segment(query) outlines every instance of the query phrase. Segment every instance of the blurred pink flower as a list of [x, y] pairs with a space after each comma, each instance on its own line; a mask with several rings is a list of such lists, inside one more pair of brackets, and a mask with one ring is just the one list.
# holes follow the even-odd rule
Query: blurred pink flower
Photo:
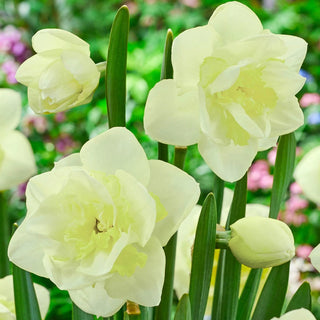
[[301, 210], [309, 206], [307, 205], [309, 204], [307, 200], [303, 199], [296, 195], [292, 195], [286, 202], [286, 209], [289, 211], [295, 212], [299, 210]]
[[290, 185], [289, 190], [290, 188], [290, 193], [294, 195], [302, 194], [302, 190], [301, 188], [297, 182], [294, 182]]
[[78, 143], [74, 141], [70, 135], [65, 133], [62, 133], [56, 141], [55, 143], [55, 147], [58, 152], [64, 154], [62, 155], [66, 155], [72, 153], [77, 146], [78, 148]]
[[43, 134], [47, 129], [48, 125], [47, 120], [45, 117], [37, 115], [26, 115], [22, 121], [22, 131], [28, 136], [32, 133], [33, 129], [38, 133]]
[[270, 175], [268, 162], [265, 160], [256, 160], [258, 161], [254, 162], [249, 170], [248, 175], [248, 189], [252, 191], [255, 191], [259, 189], [268, 189], [272, 187], [273, 179], [272, 175]]
[[269, 164], [273, 166], [275, 165], [277, 151], [277, 147], [273, 147], [269, 152], [267, 156]]
[[308, 259], [308, 257], [313, 249], [313, 247], [309, 245], [305, 244], [307, 245], [299, 245], [296, 249], [296, 256], [301, 257], [305, 259]]
[[13, 84], [17, 83], [17, 81], [15, 77], [16, 72], [18, 68], [18, 64], [15, 61], [11, 60], [6, 60], [1, 66], [2, 71], [6, 74], [6, 78], [8, 83]]
[[55, 114], [54, 117], [55, 121], [59, 123], [61, 123], [65, 121], [66, 119], [66, 117], [65, 112], [59, 112]]
[[20, 200], [24, 200], [25, 198], [25, 193], [27, 185], [28, 182], [22, 182], [24, 183], [19, 184], [17, 188], [16, 193], [18, 197]]
[[300, 100], [300, 106], [305, 108], [311, 105], [313, 105], [320, 104], [320, 95], [316, 93], [305, 93]]
[[181, 3], [189, 7], [193, 8], [197, 8], [199, 5], [199, 0], [180, 0]]

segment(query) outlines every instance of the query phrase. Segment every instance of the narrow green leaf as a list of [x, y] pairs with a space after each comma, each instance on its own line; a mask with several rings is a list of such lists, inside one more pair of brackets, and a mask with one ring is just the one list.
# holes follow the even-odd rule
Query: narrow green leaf
[[152, 320], [153, 318], [153, 311], [154, 311], [152, 307], [150, 307], [140, 306], [141, 316], [141, 320]]
[[[223, 264], [223, 268], [221, 276], [220, 288], [218, 288], [220, 296], [219, 295], [218, 309], [219, 313], [217, 319], [220, 320], [232, 320], [236, 319], [238, 300], [240, 283], [241, 265], [232, 254], [230, 250], [226, 248], [222, 254], [224, 260]], [[243, 218], [245, 215], [246, 200], [247, 192], [247, 173], [240, 180], [236, 182], [232, 203], [226, 225], [226, 230], [228, 230], [230, 225], [239, 219]]]
[[[167, 32], [164, 50], [163, 60], [161, 74], [161, 80], [165, 79], [169, 79], [173, 78], [173, 70], [171, 60], [171, 52], [173, 40], [173, 34], [170, 28]], [[159, 142], [158, 145], [158, 159], [161, 160], [168, 162], [168, 145]]]
[[128, 314], [125, 310], [124, 315], [124, 320], [141, 320], [141, 314], [137, 315]]
[[72, 320], [94, 320], [94, 315], [90, 314], [87, 313], [81, 310], [76, 304], [72, 303]]
[[276, 219], [278, 215], [280, 208], [281, 203], [284, 198], [293, 173], [295, 161], [296, 143], [294, 133], [290, 133], [280, 137], [277, 152], [276, 160], [275, 164], [273, 185], [272, 190], [271, 197], [270, 210], [269, 217]]
[[259, 286], [260, 281], [262, 272], [262, 269], [251, 269], [251, 270], [247, 279], [239, 300], [238, 304], [237, 315], [236, 319], [239, 320], [249, 320], [250, 316], [256, 297]]
[[274, 317], [279, 317], [283, 306], [287, 289], [288, 284], [289, 272], [289, 268], [290, 262], [286, 263], [276, 267], [273, 267], [270, 273], [264, 286], [258, 301], [253, 315], [252, 320], [269, 320]]
[[222, 206], [223, 202], [224, 188], [224, 181], [219, 177], [215, 174], [214, 173], [213, 192], [216, 200], [217, 212], [217, 223], [220, 223]]
[[292, 297], [287, 307], [285, 312], [287, 313], [287, 312], [301, 308], [303, 308], [307, 309], [311, 311], [311, 306], [312, 302], [311, 297], [311, 290], [310, 285], [307, 281], [301, 284], [301, 285]]
[[[165, 254], [166, 258], [165, 275], [164, 283], [162, 291], [161, 300], [160, 304], [156, 307], [155, 316], [155, 320], [171, 320], [171, 314], [173, 295], [174, 270], [175, 268], [176, 247], [177, 241], [177, 233], [175, 233], [168, 242], [164, 249]], [[175, 150], [174, 165], [179, 168], [183, 170], [187, 148], [182, 148], [176, 147]]]
[[2, 278], [9, 274], [10, 269], [9, 266], [9, 260], [7, 255], [7, 251], [9, 240], [10, 235], [9, 230], [9, 222], [7, 212], [7, 200], [4, 192], [0, 192], [0, 278]]
[[114, 320], [123, 320], [124, 318], [124, 313], [126, 309], [126, 305], [125, 303], [122, 307], [113, 317], [110, 317], [110, 320], [111, 320], [111, 318]]
[[192, 266], [191, 270], [189, 291], [192, 316], [192, 320], [202, 320], [204, 316], [209, 292], [213, 263], [215, 247], [216, 228], [217, 218], [216, 205], [214, 196], [211, 192], [206, 198], [203, 204], [198, 223], [196, 233], [192, 258]]
[[41, 317], [36, 295], [30, 273], [26, 271], [21, 269], [17, 266], [13, 264], [12, 266], [13, 278], [14, 291], [14, 295], [16, 314], [16, 320], [41, 320]]
[[181, 298], [178, 304], [175, 315], [174, 320], [192, 320], [191, 313], [191, 307], [189, 297], [187, 294], [184, 294]]
[[125, 127], [126, 124], [125, 119], [126, 91], [126, 78], [127, 56], [127, 49], [129, 26], [129, 11], [126, 6], [122, 6], [118, 11], [112, 25], [110, 36], [106, 70], [106, 97], [108, 113], [109, 127], [121, 126]]

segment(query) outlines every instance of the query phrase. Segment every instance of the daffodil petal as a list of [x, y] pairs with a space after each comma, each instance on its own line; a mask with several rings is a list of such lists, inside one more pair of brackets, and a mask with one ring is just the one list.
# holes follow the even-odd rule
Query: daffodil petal
[[254, 158], [257, 152], [257, 145], [253, 142], [250, 144], [243, 146], [231, 144], [227, 145], [216, 143], [211, 139], [208, 136], [202, 135], [198, 145], [199, 151], [202, 156], [208, 165], [218, 176], [224, 180], [232, 182], [238, 180], [245, 174]]
[[20, 121], [21, 113], [21, 98], [19, 93], [13, 90], [4, 88], [0, 88], [0, 115], [1, 113], [0, 122], [0, 132], [6, 130], [11, 130], [17, 127]]
[[254, 12], [244, 5], [238, 2], [233, 1], [224, 4], [220, 6], [215, 10], [210, 19], [209, 23], [221, 36], [226, 43], [229, 42], [245, 38], [260, 33], [263, 29], [262, 25], [259, 19]]
[[141, 248], [138, 248], [138, 250], [145, 253], [148, 257], [145, 266], [142, 268], [137, 266], [134, 274], [130, 277], [121, 276], [116, 273], [109, 279], [106, 280], [106, 287], [108, 292], [111, 297], [116, 298], [124, 297], [129, 300], [144, 306], [154, 306], [160, 304], [161, 293], [164, 279], [165, 257], [164, 252], [160, 243], [156, 238], [152, 237], [145, 247]]
[[36, 173], [36, 168], [34, 156], [29, 142], [25, 136], [21, 133], [17, 131], [10, 131], [5, 133], [1, 136], [0, 143], [0, 148], [4, 151], [3, 158], [0, 164], [0, 190], [4, 190], [16, 186], [20, 183], [24, 182], [34, 174]]
[[147, 185], [149, 179], [150, 171], [147, 158], [143, 149], [134, 136], [129, 130], [120, 127], [116, 127], [110, 129], [84, 144], [80, 152], [81, 161], [87, 169], [99, 171], [109, 174], [114, 174], [118, 168], [131, 174], [144, 185]]
[[125, 299], [115, 299], [110, 297], [106, 291], [104, 282], [98, 282], [91, 286], [86, 287], [78, 290], [69, 290], [70, 297], [75, 304], [84, 311], [91, 314], [94, 314], [98, 317], [107, 317], [111, 316], [117, 312], [125, 302]]
[[172, 49], [172, 62], [174, 73], [174, 78], [178, 85], [188, 87], [197, 85], [200, 78], [200, 66], [204, 59], [212, 54], [214, 47], [214, 43], [218, 41], [218, 36], [212, 27], [208, 25], [200, 27], [194, 28], [183, 32], [174, 39]]
[[281, 57], [279, 57], [285, 59], [285, 64], [289, 66], [292, 70], [298, 72], [300, 69], [304, 59], [306, 55], [308, 43], [302, 38], [290, 35], [276, 35], [284, 42], [287, 49], [286, 53]]
[[150, 91], [147, 101], [144, 117], [144, 125], [146, 133], [154, 139], [163, 143], [184, 146], [190, 145], [195, 143], [198, 141], [200, 133], [199, 118], [199, 111], [198, 90], [195, 89], [184, 92], [179, 92], [179, 88], [177, 88], [174, 80], [169, 79], [161, 81]]
[[57, 49], [63, 48], [64, 49], [72, 49], [80, 51], [89, 56], [90, 55], [89, 46], [86, 42], [81, 39], [73, 34], [67, 31], [59, 29], [42, 29], [35, 34], [32, 38], [32, 44], [33, 48], [36, 52], [40, 52]]
[[278, 136], [283, 135], [289, 133], [298, 128], [304, 123], [304, 116], [296, 97], [288, 97], [287, 99], [279, 100], [276, 105], [273, 111], [270, 115], [271, 131], [271, 136]]
[[148, 190], [159, 197], [161, 203], [165, 208], [168, 213], [166, 217], [156, 223], [153, 235], [157, 237], [164, 247], [171, 237], [177, 230], [180, 224], [190, 212], [197, 202], [200, 194], [199, 186], [194, 179], [183, 171], [165, 162], [158, 160], [149, 160], [151, 172]]
[[310, 311], [306, 309], [303, 308], [299, 309], [293, 310], [283, 315], [279, 318], [278, 318], [275, 317], [270, 320], [316, 320], [316, 319]]
[[294, 175], [295, 180], [299, 184], [303, 191], [306, 197], [316, 203], [320, 203], [320, 165], [319, 167], [320, 159], [320, 146], [313, 149], [306, 154], [298, 164], [295, 170]]
[[310, 259], [313, 266], [320, 272], [320, 244], [314, 248], [309, 256]]
[[54, 167], [57, 168], [67, 167], [74, 166], [82, 166], [82, 163], [80, 157], [80, 153], [74, 153], [70, 155], [66, 157], [65, 157], [60, 160], [56, 162], [55, 161]]

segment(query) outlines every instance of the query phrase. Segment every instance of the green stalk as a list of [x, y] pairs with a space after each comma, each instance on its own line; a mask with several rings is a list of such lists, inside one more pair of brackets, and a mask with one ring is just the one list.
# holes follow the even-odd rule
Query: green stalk
[[221, 217], [221, 213], [223, 201], [224, 189], [224, 181], [214, 173], [213, 192], [216, 200], [217, 212], [217, 223], [220, 223]]
[[[161, 301], [159, 305], [156, 309], [155, 320], [171, 320], [171, 312], [173, 296], [174, 268], [175, 270], [176, 243], [177, 245], [177, 231], [171, 238], [168, 242], [164, 249], [165, 254], [166, 258], [165, 275], [164, 283], [161, 297]], [[175, 154], [174, 163], [178, 168], [183, 169], [187, 148], [177, 147], [175, 149]]]
[[[173, 34], [170, 28], [167, 32], [164, 51], [162, 67], [160, 80], [173, 78], [173, 70], [171, 60], [171, 51], [173, 40]], [[168, 162], [168, 145], [159, 142], [158, 145], [158, 159], [163, 161]]]
[[280, 208], [281, 203], [284, 198], [289, 184], [292, 178], [294, 167], [295, 161], [296, 143], [294, 133], [290, 133], [280, 137], [277, 153], [274, 172], [274, 178], [271, 196], [270, 210], [269, 217], [276, 219], [278, 215]]
[[184, 294], [181, 298], [178, 304], [175, 315], [174, 320], [192, 320], [191, 312], [191, 308], [189, 298], [190, 297], [186, 294]]
[[126, 95], [126, 78], [127, 56], [127, 49], [129, 26], [129, 11], [126, 6], [122, 6], [118, 11], [112, 25], [109, 44], [106, 71], [106, 97], [108, 114], [109, 126], [110, 128], [118, 126], [125, 127], [126, 123], [125, 117]]
[[0, 192], [0, 278], [4, 277], [10, 273], [9, 261], [7, 253], [8, 245], [10, 236], [9, 235], [9, 222], [7, 212], [7, 200], [5, 195], [4, 192]]
[[215, 249], [216, 233], [216, 224], [217, 216], [215, 199], [213, 194], [209, 193], [203, 204], [198, 223], [195, 238], [192, 259], [192, 266], [191, 270], [189, 292], [192, 316], [192, 320], [203, 320], [206, 308], [209, 293]]
[[72, 320], [94, 320], [94, 316], [91, 314], [86, 313], [79, 308], [75, 303], [72, 303]]

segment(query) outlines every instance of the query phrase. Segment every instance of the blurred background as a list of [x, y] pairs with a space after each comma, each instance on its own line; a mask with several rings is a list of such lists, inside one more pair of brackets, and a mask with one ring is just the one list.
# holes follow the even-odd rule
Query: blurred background
[[[106, 103], [104, 97], [104, 81], [103, 77], [91, 104], [78, 107], [65, 113], [45, 116], [35, 115], [28, 106], [26, 88], [16, 83], [15, 73], [20, 64], [27, 58], [34, 54], [31, 45], [31, 36], [42, 28], [59, 28], [71, 31], [90, 44], [92, 59], [97, 63], [106, 60], [109, 33], [113, 19], [118, 8], [125, 3], [128, 7], [131, 16], [128, 53], [127, 96], [127, 126], [139, 139], [149, 158], [157, 158], [157, 144], [144, 134], [142, 122], [145, 102], [149, 90], [159, 81], [166, 29], [171, 28], [175, 37], [186, 29], [206, 24], [214, 9], [224, 1], [200, 0], [146, 0], [119, 1], [83, 0], [0, 0], [0, 86], [14, 89], [21, 92], [24, 110], [20, 130], [29, 138], [35, 154], [39, 173], [50, 170], [54, 162], [73, 152], [77, 152], [87, 140], [105, 130], [107, 125]], [[320, 5], [318, 0], [258, 0], [241, 2], [253, 9], [263, 23], [264, 27], [275, 33], [291, 34], [304, 38], [308, 43], [308, 53], [300, 73], [308, 80], [298, 97], [305, 116], [305, 124], [296, 132], [297, 146], [296, 154], [298, 162], [309, 150], [320, 144], [320, 97], [319, 93], [320, 77]], [[311, 265], [307, 257], [314, 246], [320, 242], [320, 208], [305, 198], [299, 186], [292, 180], [285, 202], [278, 217], [287, 223], [293, 231], [296, 243], [296, 256], [291, 263], [289, 295], [296, 290], [303, 280], [307, 279], [312, 284], [314, 313], [320, 320], [320, 278]], [[248, 174], [248, 202], [269, 205], [270, 199], [276, 148], [258, 154]], [[192, 146], [188, 148], [185, 170], [195, 177], [200, 184], [202, 192], [200, 203], [213, 186], [213, 175], [199, 155], [196, 146]], [[53, 287], [49, 280], [35, 278], [36, 282], [44, 284], [51, 289], [51, 304], [47, 320], [62, 319], [71, 319], [71, 304], [67, 294]], [[26, 183], [7, 193], [10, 200], [10, 216], [13, 222], [25, 215], [25, 191]], [[229, 188], [233, 189], [233, 184], [228, 184]], [[170, 148], [170, 157], [174, 151]]]

